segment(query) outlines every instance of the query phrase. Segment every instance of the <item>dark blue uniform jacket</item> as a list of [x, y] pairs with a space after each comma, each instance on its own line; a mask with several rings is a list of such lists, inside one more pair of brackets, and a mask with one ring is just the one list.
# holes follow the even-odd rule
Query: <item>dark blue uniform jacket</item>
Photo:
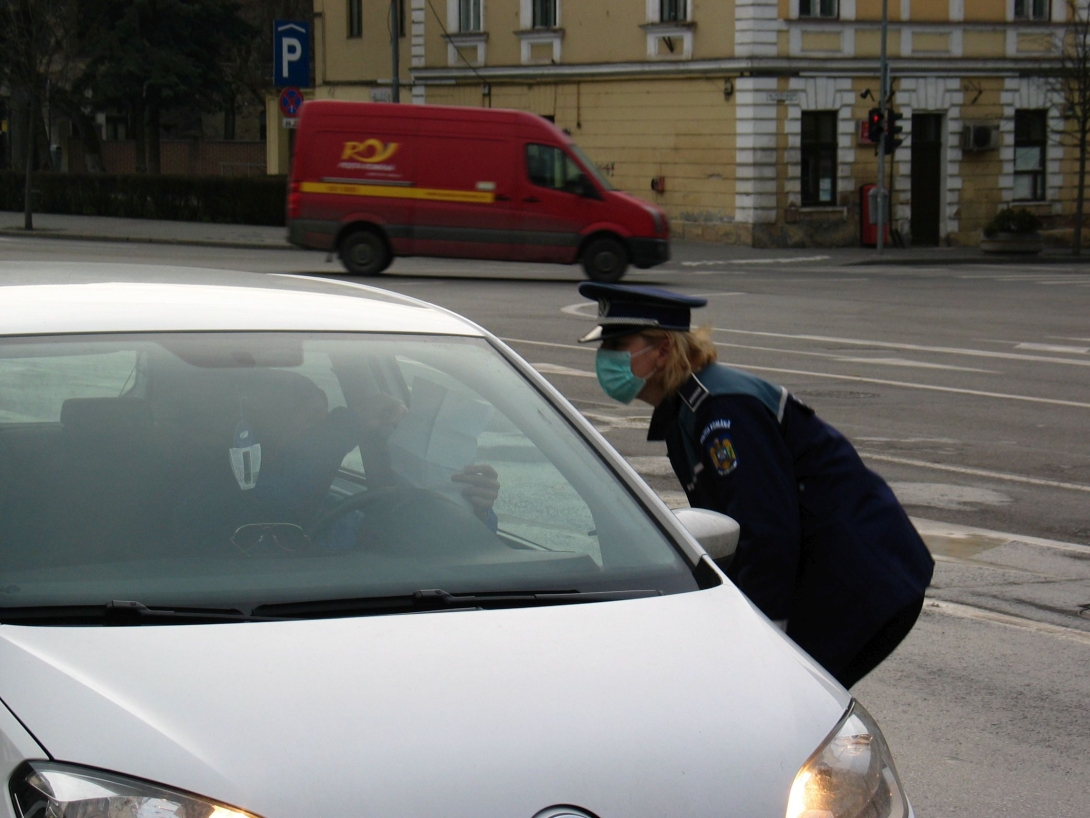
[[717, 363], [690, 377], [675, 396], [656, 407], [647, 439], [666, 441], [671, 463], [693, 506], [725, 512], [741, 525], [741, 538], [727, 575], [771, 620], [788, 620], [788, 635], [831, 673], [845, 666], [878, 630], [905, 606], [921, 599], [934, 571], [931, 556], [887, 484], [865, 466], [849, 441], [781, 387]]

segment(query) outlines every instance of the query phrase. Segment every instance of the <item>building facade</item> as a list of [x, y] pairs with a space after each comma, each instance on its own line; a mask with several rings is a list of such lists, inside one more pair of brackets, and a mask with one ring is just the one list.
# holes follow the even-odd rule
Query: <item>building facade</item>
[[[865, 118], [879, 96], [880, 0], [395, 0], [403, 15], [399, 40], [401, 102], [518, 108], [545, 116], [567, 130], [616, 186], [665, 207], [676, 236], [763, 246], [851, 245], [860, 242], [861, 187], [877, 180], [876, 150], [866, 139]], [[977, 243], [983, 226], [1003, 205], [1025, 206], [1044, 218], [1047, 226], [1062, 228], [1074, 209], [1075, 151], [1059, 142], [1064, 113], [1037, 77], [1051, 61], [1068, 12], [1063, 0], [888, 0], [888, 41], [894, 108], [903, 115], [904, 140], [888, 171], [895, 228], [916, 244]], [[314, 0], [315, 85], [311, 97], [370, 101], [390, 99], [392, 6], [389, 0]], [[288, 141], [273, 100], [269, 112], [270, 172], [287, 170]]]

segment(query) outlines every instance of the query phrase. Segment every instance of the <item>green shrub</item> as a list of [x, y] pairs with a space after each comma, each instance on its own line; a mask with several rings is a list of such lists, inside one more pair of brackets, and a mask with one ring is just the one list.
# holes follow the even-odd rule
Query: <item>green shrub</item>
[[[42, 172], [32, 176], [34, 212], [76, 215], [88, 215], [278, 226], [285, 224], [286, 178], [281, 176], [239, 177], [203, 177], [160, 175], [119, 175], [56, 173]], [[22, 211], [25, 176], [20, 172], [4, 171], [0, 173], [0, 210]]]
[[999, 211], [987, 224], [983, 230], [985, 237], [992, 238], [998, 233], [1031, 234], [1037, 232], [1042, 226], [1041, 219], [1033, 212], [1024, 208], [1013, 209], [1008, 207]]

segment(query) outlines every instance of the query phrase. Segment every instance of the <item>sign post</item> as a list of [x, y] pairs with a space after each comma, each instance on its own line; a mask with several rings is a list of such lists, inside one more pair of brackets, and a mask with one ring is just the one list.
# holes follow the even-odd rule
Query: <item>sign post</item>
[[[877, 255], [881, 255], [883, 251], [884, 226], [889, 206], [887, 196], [885, 178], [886, 140], [882, 133], [878, 146], [877, 186], [878, 210], [876, 250]], [[880, 98], [879, 102], [880, 120], [885, 127], [887, 117], [887, 97], [889, 93], [889, 68], [887, 56], [888, 0], [882, 0], [882, 6], [880, 42]]]
[[292, 87], [297, 88], [310, 86], [310, 58], [309, 54], [310, 38], [309, 24], [305, 22], [282, 20], [275, 20], [274, 25], [274, 86], [279, 87]]

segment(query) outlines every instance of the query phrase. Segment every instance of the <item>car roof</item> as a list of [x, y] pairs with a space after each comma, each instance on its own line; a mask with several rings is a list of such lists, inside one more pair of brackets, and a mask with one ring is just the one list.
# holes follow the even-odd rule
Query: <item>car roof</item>
[[83, 263], [0, 262], [0, 335], [24, 335], [123, 332], [203, 331], [315, 331], [415, 333], [481, 336], [487, 334], [473, 323], [446, 310], [399, 294], [348, 282], [314, 277], [154, 265]]

